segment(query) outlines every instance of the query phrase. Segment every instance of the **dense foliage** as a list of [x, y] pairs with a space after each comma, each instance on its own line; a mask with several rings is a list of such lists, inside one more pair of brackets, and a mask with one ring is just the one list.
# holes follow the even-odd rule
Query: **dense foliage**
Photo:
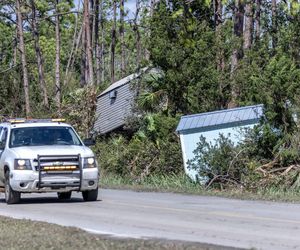
[[99, 137], [96, 148], [104, 170], [138, 180], [153, 173], [163, 174], [178, 173], [183, 170], [179, 140], [174, 132], [180, 115], [253, 104], [264, 103], [266, 119], [259, 128], [247, 135], [247, 139], [243, 144], [236, 146], [227, 138], [221, 137], [215, 146], [201, 140], [195, 154], [206, 156], [193, 162], [195, 168], [204, 161], [207, 167], [203, 174], [211, 184], [213, 179], [217, 186], [226, 182], [252, 187], [249, 183], [271, 180], [286, 181], [284, 176], [290, 175], [297, 179], [300, 158], [297, 148], [299, 144], [298, 127], [300, 87], [300, 15], [298, 2], [267, 0], [243, 1], [200, 0], [196, 1], [170, 0], [149, 1], [135, 0], [135, 7], [129, 11], [124, 7], [132, 2], [101, 0], [84, 0], [82, 4], [71, 0], [2, 0], [0, 5], [0, 113], [4, 116], [26, 116], [35, 117], [64, 116], [79, 129], [83, 136], [87, 136], [93, 127], [96, 95], [113, 82], [145, 66], [156, 68], [160, 77], [149, 79], [145, 78], [131, 87], [139, 89], [140, 95], [137, 99], [136, 116], [129, 119], [125, 130]]

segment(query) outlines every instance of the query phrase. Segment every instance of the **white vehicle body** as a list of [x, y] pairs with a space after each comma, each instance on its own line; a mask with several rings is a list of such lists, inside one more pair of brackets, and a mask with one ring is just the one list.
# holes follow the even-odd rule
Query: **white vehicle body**
[[[20, 195], [20, 193], [43, 192], [58, 192], [58, 194], [67, 193], [71, 195], [71, 191], [79, 191], [88, 194], [89, 191], [98, 193], [99, 170], [95, 158], [94, 154], [90, 148], [84, 145], [75, 131], [71, 126], [65, 123], [55, 122], [37, 122], [11, 123], [4, 123], [0, 124], [0, 187], [5, 187], [5, 193], [7, 197], [10, 188], [14, 194]], [[24, 142], [24, 137], [21, 144], [13, 144], [13, 140], [18, 136], [17, 132], [21, 131], [23, 136], [27, 130], [32, 132], [37, 131], [41, 131], [68, 130], [72, 136], [77, 144], [63, 145], [56, 144], [50, 145], [41, 145], [28, 142]], [[17, 203], [20, 198], [10, 203]], [[87, 165], [86, 160], [93, 164]], [[31, 137], [38, 137], [38, 135], [31, 135]], [[95, 200], [94, 198], [84, 200]]]

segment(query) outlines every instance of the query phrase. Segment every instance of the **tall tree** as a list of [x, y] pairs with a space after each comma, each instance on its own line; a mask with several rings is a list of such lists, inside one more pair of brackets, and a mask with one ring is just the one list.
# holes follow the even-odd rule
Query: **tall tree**
[[[215, 31], [217, 48], [216, 59], [217, 69], [219, 73], [218, 86], [220, 98], [222, 95], [223, 97], [224, 80], [225, 61], [222, 35], [222, 31], [223, 17], [222, 19], [223, 14], [223, 10], [222, 0], [215, 0], [214, 4], [215, 10], [214, 9], [215, 16], [214, 14], [215, 27]], [[223, 107], [224, 105], [222, 100], [220, 100], [220, 106]]]
[[255, 42], [258, 42], [260, 40], [261, 26], [261, 0], [256, 0], [255, 17]]
[[72, 46], [69, 56], [67, 64], [65, 71], [65, 75], [64, 79], [63, 86], [67, 86], [66, 85], [69, 80], [69, 74], [70, 68], [72, 68], [74, 64], [75, 60], [77, 54], [81, 39], [83, 30], [83, 26], [81, 25], [79, 32], [77, 32], [79, 23], [79, 5], [78, 7], [78, 12], [76, 16], [75, 26], [74, 31], [73, 37]]
[[43, 99], [43, 103], [46, 108], [49, 108], [48, 96], [47, 89], [45, 81], [44, 66], [44, 60], [41, 51], [39, 37], [39, 33], [37, 25], [36, 8], [34, 1], [35, 0], [31, 0], [30, 3], [31, 4], [32, 16], [31, 27], [32, 25], [32, 32], [34, 40], [34, 44], [36, 55], [38, 68], [38, 72], [39, 82], [42, 92]]
[[[231, 59], [231, 79], [233, 79], [237, 68], [239, 59], [241, 59], [242, 55], [241, 45], [241, 41], [243, 33], [244, 17], [244, 7], [243, 0], [235, 0], [235, 4], [233, 12], [233, 22], [234, 20], [233, 35], [234, 39], [236, 39], [236, 42], [232, 52]], [[231, 88], [231, 99], [228, 105], [229, 108], [236, 107], [237, 105], [237, 99], [239, 92], [239, 90], [237, 85], [233, 80]]]
[[140, 4], [140, 0], [136, 0], [136, 10], [134, 20], [134, 25], [133, 29], [135, 34], [136, 44], [136, 61], [138, 71], [140, 69], [141, 59], [141, 36], [139, 28], [139, 15], [141, 8]]
[[56, 0], [55, 5], [55, 32], [56, 48], [55, 67], [55, 97], [56, 103], [58, 110], [60, 116], [61, 113], [61, 84], [60, 65], [60, 59], [61, 47], [60, 28], [60, 17], [59, 4], [59, 0]]
[[92, 85], [94, 84], [93, 64], [92, 57], [92, 43], [91, 39], [90, 22], [90, 11], [89, 0], [84, 0], [84, 21], [85, 35], [86, 41], [85, 52], [87, 60], [86, 59], [87, 74], [86, 78], [87, 84]]
[[29, 90], [29, 86], [28, 75], [27, 64], [25, 46], [24, 42], [23, 25], [23, 21], [22, 17], [20, 0], [16, 0], [16, 8], [17, 22], [17, 26], [19, 42], [19, 48], [21, 56], [22, 69], [23, 75], [23, 83], [25, 102], [25, 110], [27, 118], [30, 115], [31, 111], [30, 105]]
[[115, 56], [116, 38], [116, 26], [117, 4], [116, 0], [113, 0], [113, 21], [111, 33], [111, 48], [110, 63], [111, 79], [111, 83], [114, 83], [115, 81]]
[[124, 25], [124, 19], [125, 13], [124, 4], [124, 0], [120, 0], [120, 31], [121, 49], [121, 76], [124, 77], [126, 72], [125, 59], [126, 58], [125, 51], [125, 42]]
[[[20, 106], [18, 102], [19, 100], [20, 95], [19, 91], [20, 87], [20, 83], [17, 80], [15, 76], [13, 79], [13, 86], [14, 94], [11, 96], [14, 109], [13, 108], [14, 112], [18, 111], [19, 106]], [[13, 66], [16, 66], [17, 64], [18, 52], [18, 48], [17, 39], [18, 35], [16, 31], [16, 37], [13, 42], [13, 56], [12, 60]]]
[[99, 34], [99, 28], [100, 16], [99, 18], [100, 12], [100, 2], [99, 0], [95, 0], [94, 9], [95, 9], [94, 14], [94, 32], [93, 32], [95, 37], [94, 40], [95, 40], [94, 51], [95, 58], [96, 64], [96, 81], [97, 85], [100, 85], [101, 81], [101, 66], [100, 53]]
[[101, 81], [104, 82], [105, 78], [105, 62], [104, 58], [105, 48], [105, 35], [104, 18], [104, 5], [103, 1], [105, 0], [100, 0], [100, 19], [101, 37], [101, 41], [99, 51], [99, 65], [100, 65], [99, 69], [99, 73], [101, 76]]
[[243, 47], [244, 51], [245, 51], [251, 48], [252, 44], [253, 26], [253, 0], [247, 0], [246, 4], [245, 5], [245, 24], [243, 36]]
[[82, 28], [81, 41], [82, 46], [81, 53], [81, 65], [80, 63], [81, 74], [80, 83], [81, 87], [84, 87], [87, 83], [87, 64], [86, 45], [86, 36], [85, 21], [83, 20]]
[[90, 16], [92, 20], [90, 20], [91, 34], [91, 43], [93, 55], [94, 55], [94, 53], [96, 45], [96, 17], [97, 19], [96, 12], [96, 0], [90, 0], [89, 3], [90, 1], [89, 7], [90, 5]]

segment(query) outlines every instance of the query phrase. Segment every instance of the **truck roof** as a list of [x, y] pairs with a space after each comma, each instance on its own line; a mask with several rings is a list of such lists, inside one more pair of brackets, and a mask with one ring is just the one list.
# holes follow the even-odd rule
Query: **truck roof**
[[54, 126], [71, 127], [71, 125], [63, 122], [66, 120], [62, 119], [23, 119], [17, 118], [19, 119], [8, 119], [2, 123], [0, 125], [4, 125], [9, 126], [13, 128], [20, 127], [32, 127], [51, 126], [51, 127]]

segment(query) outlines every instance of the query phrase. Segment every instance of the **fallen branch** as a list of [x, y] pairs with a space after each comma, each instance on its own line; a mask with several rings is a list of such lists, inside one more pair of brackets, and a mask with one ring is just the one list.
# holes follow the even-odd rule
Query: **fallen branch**
[[208, 184], [205, 188], [206, 191], [215, 181], [219, 179], [219, 180], [224, 182], [224, 183], [228, 182], [226, 183], [231, 183], [235, 185], [239, 185], [244, 186], [243, 184], [236, 180], [228, 176], [230, 175], [227, 174], [225, 175], [215, 175], [214, 177]]
[[222, 176], [223, 175], [218, 175], [214, 176], [214, 177], [205, 188], [206, 191], [215, 181], [216, 180]]
[[272, 161], [262, 165], [261, 168], [270, 168], [274, 167], [275, 164], [278, 163], [278, 159], [276, 158]]
[[284, 171], [288, 170], [288, 171], [294, 167], [292, 166], [288, 167], [289, 168], [285, 167], [282, 167], [270, 170], [271, 171], [268, 171], [269, 174], [278, 172], [282, 171], [286, 170]]
[[287, 168], [286, 169], [281, 175], [285, 175], [289, 173], [292, 169], [295, 169], [300, 167], [299, 165], [292, 165]]
[[263, 173], [264, 176], [268, 175], [267, 174], [267, 170], [266, 172], [263, 168], [262, 170], [262, 166], [259, 167], [254, 171]]

